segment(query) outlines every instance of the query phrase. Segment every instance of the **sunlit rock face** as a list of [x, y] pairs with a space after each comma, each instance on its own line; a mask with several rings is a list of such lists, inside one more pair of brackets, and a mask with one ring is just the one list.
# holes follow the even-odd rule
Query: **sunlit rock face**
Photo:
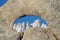
[[36, 27], [47, 28], [48, 24], [46, 21], [41, 18], [37, 16], [25, 16], [20, 18], [16, 20], [15, 21], [13, 26], [13, 30], [17, 31], [18, 32], [24, 32], [24, 30], [26, 30], [28, 28], [35, 28]]
[[[25, 33], [22, 40], [56, 40], [51, 31], [47, 31], [47, 30], [42, 28], [36, 27], [37, 28], [32, 29], [34, 28], [28, 29], [23, 33]], [[47, 32], [48, 32], [48, 33], [47, 34]]]

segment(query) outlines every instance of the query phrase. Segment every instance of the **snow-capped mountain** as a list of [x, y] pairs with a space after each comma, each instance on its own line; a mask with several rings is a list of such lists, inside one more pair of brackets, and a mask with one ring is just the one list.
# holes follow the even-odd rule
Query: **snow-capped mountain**
[[47, 27], [44, 23], [40, 26], [43, 28], [47, 28]]
[[36, 20], [31, 24], [33, 28], [36, 27], [40, 27], [41, 25], [39, 19]]
[[[36, 20], [31, 24], [28, 23], [30, 22], [23, 23], [25, 22], [22, 23], [14, 24], [13, 29], [17, 31], [18, 32], [24, 32], [24, 31], [32, 26], [32, 28], [39, 27], [43, 28], [47, 28], [47, 27], [43, 22], [42, 26], [39, 20], [40, 19], [38, 19]], [[30, 25], [31, 25], [31, 26], [30, 27]]]

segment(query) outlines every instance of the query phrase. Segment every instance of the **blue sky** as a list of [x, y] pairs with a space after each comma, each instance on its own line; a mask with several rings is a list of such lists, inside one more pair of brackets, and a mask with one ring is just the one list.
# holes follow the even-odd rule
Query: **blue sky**
[[0, 7], [4, 5], [7, 1], [8, 0], [0, 0]]
[[39, 19], [41, 24], [44, 23], [47, 27], [48, 25], [48, 24], [45, 20], [40, 17], [36, 16], [24, 16], [26, 17], [19, 18], [15, 20], [14, 24], [16, 24], [24, 22], [24, 23], [29, 22], [29, 24], [33, 23], [35, 20]]

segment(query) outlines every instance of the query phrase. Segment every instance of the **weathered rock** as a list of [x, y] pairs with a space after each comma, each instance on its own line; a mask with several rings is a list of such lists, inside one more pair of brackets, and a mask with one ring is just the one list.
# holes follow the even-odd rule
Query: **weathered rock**
[[29, 29], [28, 28], [25, 32], [22, 40], [56, 40], [52, 33], [52, 32], [45, 30], [47, 29], [41, 29], [43, 28], [35, 27], [37, 28], [32, 29], [34, 28]]
[[[15, 40], [15, 36], [14, 35], [17, 35], [19, 33], [15, 32], [12, 30], [12, 25], [13, 25], [13, 23], [15, 21], [15, 19], [19, 18], [20, 16], [23, 16], [23, 15], [36, 15], [36, 16], [39, 16], [45, 19], [48, 23], [49, 24], [49, 27], [48, 30], [51, 30], [54, 33], [54, 35], [56, 35], [56, 38], [59, 40], [60, 40], [60, 31], [59, 30], [60, 30], [60, 0], [8, 0], [7, 3], [4, 6], [0, 7], [0, 29], [2, 29], [0, 30], [0, 34], [1, 36], [0, 36], [1, 40], [9, 39], [9, 40], [12, 40], [12, 38], [11, 37], [13, 37], [13, 40]], [[41, 32], [37, 32], [35, 30], [38, 30], [38, 29], [35, 29], [33, 32], [27, 32], [27, 34], [29, 34], [30, 35], [29, 33], [33, 33], [31, 35], [34, 35], [34, 36], [30, 36], [29, 40], [32, 37], [32, 39], [34, 39], [34, 36], [37, 36], [37, 39], [39, 40], [39, 38], [40, 36], [39, 36], [41, 34], [42, 37], [43, 35], [47, 35], [47, 33], [46, 34]], [[34, 35], [34, 32], [36, 33], [36, 35]], [[54, 40], [52, 36], [52, 40]], [[44, 39], [44, 37], [42, 39]], [[26, 39], [25, 37], [24, 39]], [[49, 33], [49, 31], [48, 32]], [[39, 34], [39, 33], [41, 33]], [[26, 34], [26, 33], [25, 33]], [[50, 35], [51, 35], [51, 34]], [[48, 35], [49, 36], [49, 35]], [[14, 37], [13, 37], [14, 36]], [[18, 36], [17, 36], [18, 37]], [[5, 38], [4, 38], [5, 37]], [[36, 40], [36, 39], [35, 40]]]

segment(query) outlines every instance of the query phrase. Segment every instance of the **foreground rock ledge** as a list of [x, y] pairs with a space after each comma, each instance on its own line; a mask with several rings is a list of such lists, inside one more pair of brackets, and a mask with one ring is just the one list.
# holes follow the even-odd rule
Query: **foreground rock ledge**
[[52, 32], [42, 28], [38, 27], [35, 28], [33, 29], [34, 28], [28, 29], [24, 32], [24, 35], [22, 40], [56, 40], [55, 36], [52, 34]]

